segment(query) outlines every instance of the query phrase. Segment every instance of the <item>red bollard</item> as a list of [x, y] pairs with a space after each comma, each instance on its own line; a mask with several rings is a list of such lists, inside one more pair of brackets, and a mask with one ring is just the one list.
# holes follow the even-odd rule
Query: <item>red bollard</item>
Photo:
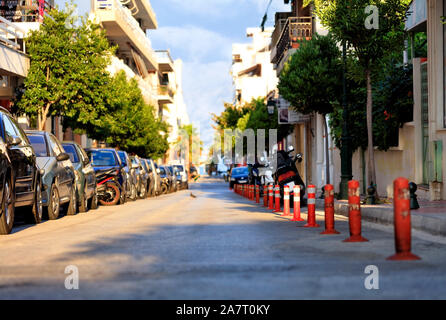
[[264, 207], [268, 207], [268, 188], [265, 184], [263, 191], [263, 203]]
[[250, 198], [249, 200], [253, 201], [254, 199], [254, 185], [250, 185]]
[[282, 216], [289, 216], [291, 215], [290, 210], [290, 191], [289, 186], [285, 186], [284, 189], [284, 208]]
[[349, 204], [349, 215], [350, 237], [343, 242], [365, 242], [370, 241], [361, 236], [361, 213], [360, 200], [359, 181], [353, 180], [348, 182]]
[[273, 189], [273, 185], [270, 184], [268, 187], [269, 193], [269, 205], [268, 209], [273, 210], [274, 208], [274, 201], [273, 194], [274, 196]]
[[249, 200], [253, 200], [253, 185], [248, 186], [250, 187], [249, 190]]
[[334, 203], [334, 186], [329, 184], [325, 186], [325, 231], [320, 234], [324, 235], [335, 234], [339, 234], [339, 232], [335, 230]]
[[316, 228], [321, 226], [316, 223], [315, 207], [316, 205], [316, 188], [314, 185], [310, 185], [309, 187], [308, 185], [308, 219], [307, 224], [303, 227], [310, 228]]
[[256, 187], [256, 203], [260, 203], [260, 186], [258, 185], [254, 186]]
[[409, 181], [404, 178], [399, 178], [394, 181], [394, 221], [396, 254], [386, 259], [389, 260], [421, 260], [419, 257], [411, 253], [411, 225], [410, 202]]
[[281, 206], [280, 199], [281, 201], [280, 190], [280, 186], [278, 185], [276, 185], [275, 190], [275, 207], [274, 212], [277, 213], [281, 212]]
[[300, 193], [300, 186], [296, 186], [295, 185], [293, 194], [294, 210], [294, 216], [292, 220], [291, 221], [301, 222], [305, 220], [301, 218]]
[[242, 185], [242, 196], [245, 197], [246, 197], [246, 185]]

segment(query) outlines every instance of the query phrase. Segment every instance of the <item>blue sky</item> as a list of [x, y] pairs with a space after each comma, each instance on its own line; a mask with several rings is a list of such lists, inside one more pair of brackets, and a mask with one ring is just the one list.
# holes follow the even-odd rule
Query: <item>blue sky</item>
[[[232, 43], [244, 43], [250, 41], [246, 37], [246, 28], [259, 26], [268, 4], [269, 0], [150, 0], [158, 21], [158, 30], [149, 30], [148, 35], [151, 40], [154, 49], [170, 49], [172, 57], [182, 59], [184, 63], [183, 78], [183, 89], [190, 119], [200, 130], [202, 140], [208, 145], [212, 142], [211, 113], [220, 113], [223, 109], [223, 101], [231, 102], [233, 94], [232, 81], [230, 74]], [[274, 26], [274, 12], [279, 11], [289, 11], [289, 5], [284, 5], [283, 0], [273, 0], [269, 11], [267, 26]], [[87, 12], [90, 7], [90, 0], [76, 0], [81, 14]], [[66, 1], [57, 0], [59, 6]]]

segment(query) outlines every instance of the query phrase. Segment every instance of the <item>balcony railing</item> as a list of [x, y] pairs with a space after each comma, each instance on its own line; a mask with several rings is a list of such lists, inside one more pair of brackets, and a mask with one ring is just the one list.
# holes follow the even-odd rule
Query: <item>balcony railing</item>
[[158, 95], [163, 96], [168, 96], [172, 98], [174, 97], [174, 93], [172, 89], [167, 85], [159, 85], [158, 88]]
[[118, 0], [96, 0], [96, 11], [109, 10], [113, 10], [120, 19], [125, 22], [125, 23], [137, 38], [139, 43], [149, 52], [152, 57], [154, 57], [154, 52], [151, 45], [150, 39], [146, 35], [137, 21], [133, 16], [131, 11]]
[[18, 40], [24, 38], [25, 32], [15, 25], [8, 20], [0, 16], [0, 43], [1, 43], [20, 52], [25, 53], [25, 45], [20, 45]]
[[[297, 49], [299, 46], [299, 41], [304, 40], [309, 40], [312, 38], [313, 30], [313, 24], [312, 17], [289, 17], [291, 18], [279, 20], [276, 24], [276, 28], [273, 34], [273, 48], [271, 58], [272, 63], [278, 64], [283, 58], [286, 52], [287, 51], [292, 48]], [[279, 36], [276, 35], [279, 33], [280, 28], [282, 30]]]
[[38, 22], [42, 20], [43, 16], [45, 16], [53, 7], [49, 1], [43, 1], [42, 4], [43, 6], [41, 8], [38, 0], [27, 0], [23, 1], [17, 1], [18, 5], [9, 7], [9, 10], [0, 10], [0, 15], [6, 19], [12, 22]]

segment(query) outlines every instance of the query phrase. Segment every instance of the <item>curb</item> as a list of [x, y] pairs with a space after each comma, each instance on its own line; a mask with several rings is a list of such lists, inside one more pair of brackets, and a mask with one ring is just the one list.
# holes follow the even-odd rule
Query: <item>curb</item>
[[[416, 211], [411, 211], [411, 219], [412, 229], [422, 231], [434, 235], [446, 236], [446, 219], [443, 219], [416, 213]], [[367, 221], [384, 225], [394, 225], [394, 216], [393, 207], [379, 205], [374, 206], [363, 206], [361, 209], [362, 218]], [[335, 214], [348, 217], [348, 204], [335, 201]], [[316, 199], [316, 205], [317, 209], [324, 210], [324, 200]]]

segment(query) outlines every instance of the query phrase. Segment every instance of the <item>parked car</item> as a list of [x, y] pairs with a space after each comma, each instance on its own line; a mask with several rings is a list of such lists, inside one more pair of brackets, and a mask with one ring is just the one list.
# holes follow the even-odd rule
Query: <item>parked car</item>
[[181, 189], [189, 189], [188, 180], [188, 173], [184, 165], [175, 165], [173, 166], [179, 174], [179, 176], [177, 173], [177, 177], [180, 182], [180, 185]]
[[62, 145], [65, 151], [69, 156], [75, 170], [76, 182], [76, 197], [79, 212], [87, 212], [89, 208], [94, 210], [98, 208], [98, 202], [96, 180], [95, 172], [88, 156], [81, 146], [74, 142], [63, 142]]
[[27, 222], [32, 223], [40, 223], [42, 218], [42, 200], [41, 177], [41, 171], [38, 169], [36, 155], [25, 133], [20, 127], [16, 121], [6, 109], [0, 107], [0, 137], [4, 142], [3, 152], [9, 160], [11, 166], [1, 167], [6, 170], [5, 183], [2, 183], [3, 191], [2, 198], [2, 205], [4, 202], [5, 207], [0, 218], [0, 234], [9, 234], [12, 230], [16, 208], [22, 208]]
[[147, 190], [148, 174], [142, 164], [139, 157], [136, 155], [130, 156], [133, 166], [135, 170], [138, 182], [137, 186], [138, 196], [141, 199], [146, 198], [147, 194]]
[[248, 182], [249, 174], [249, 170], [247, 166], [243, 166], [245, 167], [235, 167], [231, 170], [230, 177], [230, 187], [233, 188], [235, 184], [247, 184]]
[[4, 143], [3, 138], [0, 137], [0, 216], [0, 234], [8, 234], [10, 231], [9, 227], [11, 224], [11, 213], [14, 213], [14, 196], [13, 169], [11, 161], [8, 155], [7, 145]]
[[166, 194], [172, 191], [172, 178], [169, 171], [168, 170], [165, 166], [159, 166], [159, 170], [161, 179], [161, 194]]
[[154, 197], [155, 195], [155, 178], [154, 171], [150, 162], [149, 161], [149, 160], [141, 158], [141, 162], [143, 165], [145, 169], [148, 174], [147, 194], [148, 197]]
[[146, 159], [146, 160], [148, 164], [151, 169], [152, 176], [151, 177], [153, 184], [153, 188], [151, 196], [156, 196], [160, 194], [161, 188], [161, 179], [159, 174], [159, 170], [155, 162], [151, 159]]
[[96, 174], [99, 202], [103, 205], [110, 206], [108, 205], [124, 204], [126, 201], [126, 190], [125, 186], [127, 182], [124, 167], [116, 150], [109, 148], [99, 149], [94, 148], [85, 150], [90, 160]]
[[137, 200], [137, 187], [138, 181], [136, 175], [135, 169], [133, 167], [132, 162], [127, 152], [123, 151], [117, 151], [120, 158], [125, 171], [126, 172], [127, 180], [126, 188], [127, 192], [127, 198], [133, 201]]
[[179, 188], [179, 182], [177, 178], [176, 171], [173, 166], [166, 166], [166, 168], [171, 176], [172, 181], [171, 186], [171, 192], [177, 192]]
[[55, 136], [50, 133], [42, 131], [34, 131], [28, 130], [26, 133], [37, 156], [37, 163], [40, 170], [44, 170], [42, 178], [42, 187], [43, 191], [42, 196], [43, 205], [50, 220], [56, 220], [59, 216], [61, 207], [63, 206], [67, 215], [73, 215], [77, 213], [76, 198], [76, 181], [75, 170], [69, 156], [64, 150], [60, 143]]

